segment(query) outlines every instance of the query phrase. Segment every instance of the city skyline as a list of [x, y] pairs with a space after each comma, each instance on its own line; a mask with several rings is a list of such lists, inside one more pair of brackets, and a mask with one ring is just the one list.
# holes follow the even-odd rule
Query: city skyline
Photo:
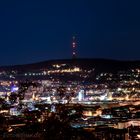
[[20, 1], [17, 0], [13, 1], [8, 0], [6, 1], [0, 1], [0, 20], [1, 18], [0, 27], [0, 65], [9, 65], [24, 64], [38, 62], [53, 59], [67, 59], [72, 58], [72, 37], [75, 36], [76, 37], [77, 53], [79, 58], [101, 58], [125, 60], [140, 60], [140, 54], [139, 56], [140, 48], [140, 26], [139, 28], [140, 22], [140, 11], [139, 6], [140, 2], [133, 2], [125, 0], [106, 1], [104, 0], [97, 1], [87, 0], [76, 0], [67, 1], [63, 0], [55, 1], [57, 0], [49, 1], [42, 0], [40, 1], [35, 0], [27, 1], [28, 0]]

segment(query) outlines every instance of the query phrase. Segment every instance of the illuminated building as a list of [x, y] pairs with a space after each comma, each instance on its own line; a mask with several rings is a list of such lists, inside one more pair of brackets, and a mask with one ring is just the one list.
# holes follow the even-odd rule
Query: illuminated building
[[78, 101], [83, 101], [84, 99], [84, 90], [80, 90], [80, 92], [78, 94]]

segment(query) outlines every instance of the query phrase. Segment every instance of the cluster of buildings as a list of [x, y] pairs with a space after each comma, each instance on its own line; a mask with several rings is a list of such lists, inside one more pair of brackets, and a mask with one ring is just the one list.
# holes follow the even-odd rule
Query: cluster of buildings
[[[70, 114], [74, 114], [78, 111], [74, 109], [76, 105], [81, 105], [82, 111], [82, 116], [70, 122], [72, 128], [82, 128], [87, 131], [91, 131], [98, 139], [103, 140], [107, 140], [107, 137], [114, 140], [118, 138], [127, 140], [140, 137], [139, 131], [140, 125], [140, 107], [139, 109], [140, 101], [140, 69], [132, 69], [125, 71], [119, 71], [116, 73], [107, 72], [103, 72], [95, 74], [96, 68], [88, 69], [84, 69], [80, 67], [76, 66], [69, 67], [65, 64], [54, 64], [48, 69], [41, 69], [37, 71], [28, 71], [24, 72], [12, 71], [2, 71], [0, 74], [0, 99], [2, 100], [0, 103], [0, 115], [5, 116], [7, 120], [16, 117], [20, 118], [24, 118], [20, 125], [17, 121], [15, 124], [9, 124], [7, 127], [7, 132], [13, 132], [15, 127], [19, 127], [23, 125], [26, 125], [27, 117], [32, 112], [36, 112], [40, 114], [39, 116], [34, 115], [34, 119], [31, 121], [42, 123], [48, 118], [49, 113], [57, 113], [57, 107], [59, 104], [63, 105], [70, 110]], [[134, 135], [133, 131], [137, 132]], [[108, 133], [108, 136], [105, 134]]]

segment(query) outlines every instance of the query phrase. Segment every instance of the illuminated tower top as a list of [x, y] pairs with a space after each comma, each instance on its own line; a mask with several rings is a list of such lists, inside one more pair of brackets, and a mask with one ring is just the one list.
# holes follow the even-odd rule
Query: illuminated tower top
[[75, 36], [73, 36], [72, 47], [72, 57], [74, 60], [77, 56], [76, 51], [76, 45]]

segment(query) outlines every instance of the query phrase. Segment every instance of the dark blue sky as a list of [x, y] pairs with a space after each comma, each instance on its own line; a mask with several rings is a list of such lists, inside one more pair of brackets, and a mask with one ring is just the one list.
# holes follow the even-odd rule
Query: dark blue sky
[[7, 65], [20, 64], [34, 62], [51, 59], [71, 58], [71, 46], [72, 36], [75, 35], [77, 39], [78, 47], [78, 56], [81, 57], [104, 58], [123, 59], [131, 59], [140, 60], [140, 1], [138, 0], [70, 0], [4, 0], [0, 2], [0, 65]]

